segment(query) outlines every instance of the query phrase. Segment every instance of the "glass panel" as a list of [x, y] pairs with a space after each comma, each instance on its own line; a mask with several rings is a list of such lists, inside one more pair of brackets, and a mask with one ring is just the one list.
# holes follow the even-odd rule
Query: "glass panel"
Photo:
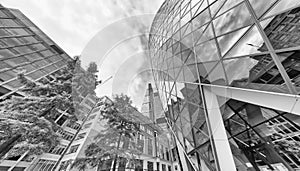
[[193, 24], [193, 28], [196, 29], [194, 28], [198, 28], [202, 26], [208, 22], [210, 21], [210, 17], [208, 9], [205, 9], [204, 11], [199, 14], [197, 14], [197, 16], [192, 20]]
[[[270, 167], [279, 168], [279, 165], [284, 171], [288, 167], [299, 168], [300, 165], [299, 160], [299, 155], [298, 150], [294, 151], [294, 148], [299, 149], [299, 145], [300, 140], [298, 136], [299, 130], [300, 117], [297, 115], [263, 107], [235, 100], [229, 100], [226, 105], [234, 111], [235, 115], [225, 121], [225, 125], [231, 137], [231, 142], [234, 146], [232, 149], [233, 155], [241, 159], [242, 164], [247, 164], [244, 162], [251, 162], [251, 165], [255, 168], [266, 168]], [[240, 154], [236, 153], [240, 148]]]
[[227, 85], [226, 77], [224, 71], [223, 67], [221, 62], [219, 62], [213, 69], [209, 74], [208, 72], [208, 77], [206, 77], [204, 82], [209, 81], [210, 84], [223, 85]]
[[229, 84], [229, 85], [237, 87], [255, 89], [266, 91], [278, 92], [285, 93], [289, 93], [287, 86], [286, 86], [282, 77], [277, 68], [272, 60], [271, 56], [267, 54], [268, 55], [263, 55], [247, 58], [239, 58], [228, 60], [223, 61]]
[[6, 84], [15, 89], [16, 88], [18, 88], [22, 86], [23, 84], [19, 81], [21, 80], [12, 80], [14, 81], [10, 81], [10, 82]]
[[205, 42], [195, 47], [195, 51], [197, 55], [197, 61], [200, 62], [205, 62], [219, 60], [219, 56], [215, 40], [210, 40], [212, 41]]
[[257, 17], [260, 18], [262, 15], [263, 14], [268, 10], [270, 9], [270, 7], [278, 1], [280, 0], [269, 0], [265, 1], [257, 0], [249, 0], [250, 4], [251, 2], [252, 8], [253, 8], [255, 12]]
[[217, 18], [213, 21], [214, 23], [214, 24], [216, 35], [220, 35], [226, 33], [227, 33], [236, 29], [247, 26], [253, 23], [251, 17], [251, 16], [245, 4], [243, 3], [241, 3], [241, 4], [227, 12]]
[[213, 38], [214, 37], [213, 33], [212, 26], [213, 25], [210, 24], [206, 25], [202, 27], [196, 32], [194, 32], [200, 35], [195, 35], [194, 42], [195, 46], [196, 46], [206, 41], [208, 41], [208, 40]]
[[[195, 63], [192, 64], [184, 65], [184, 67], [182, 69], [183, 77], [183, 81], [187, 82], [191, 82], [192, 83], [196, 81], [197, 79], [198, 81], [197, 70]], [[181, 81], [180, 79], [179, 81]]]
[[182, 125], [183, 136], [187, 139], [188, 139], [189, 142], [193, 144], [191, 145], [194, 146], [193, 141], [193, 136], [191, 124], [191, 120], [189, 111], [187, 106], [185, 106], [181, 111], [180, 115], [181, 119]]
[[250, 27], [250, 26], [243, 28], [231, 33], [225, 35], [217, 38], [219, 45], [221, 53], [221, 55], [224, 55], [228, 50], [232, 48], [232, 47]]
[[22, 43], [16, 38], [5, 38], [1, 40], [6, 44], [8, 45], [6, 46], [14, 46], [19, 45]]
[[0, 71], [6, 69], [11, 68], [11, 66], [5, 62], [1, 61], [0, 64]]
[[0, 58], [6, 58], [14, 56], [14, 53], [11, 51], [7, 49], [0, 49]]
[[4, 17], [2, 18], [8, 17], [4, 12], [3, 10], [0, 10], [0, 17]]
[[13, 49], [17, 51], [21, 54], [23, 54], [32, 52], [32, 50], [27, 46], [22, 46], [20, 47], [16, 47]]
[[289, 9], [292, 9], [300, 6], [300, 1], [298, 0], [287, 0], [289, 1], [284, 0], [280, 0], [277, 4], [264, 18], [274, 15], [277, 15], [284, 12], [285, 11]]
[[27, 75], [29, 77], [34, 80], [36, 80], [42, 77], [43, 76], [47, 75], [45, 74], [38, 70], [39, 71], [36, 71]]
[[[216, 62], [207, 62], [201, 63], [203, 62], [197, 63], [197, 65], [200, 77], [200, 79], [206, 78], [208, 73], [211, 72], [212, 69], [217, 65], [218, 61], [214, 61]], [[204, 82], [205, 82], [205, 80], [201, 81]]]
[[34, 43], [38, 41], [34, 38], [35, 37], [29, 36], [27, 37], [22, 37], [18, 38], [19, 41], [25, 44], [26, 43]]
[[27, 29], [20, 28], [10, 28], [12, 29], [8, 29], [6, 30], [14, 35], [27, 35], [31, 33], [26, 30]]
[[193, 49], [194, 42], [193, 41], [193, 33], [189, 33], [191, 34], [184, 36], [186, 37], [183, 37], [181, 41], [186, 47], [187, 48]]
[[[275, 49], [281, 49], [300, 46], [300, 39], [299, 32], [300, 24], [299, 26], [300, 19], [299, 14], [300, 16], [300, 7], [299, 9], [295, 9], [282, 14], [261, 22], [261, 24], [265, 26], [264, 30], [266, 34], [274, 48]], [[263, 44], [262, 49], [266, 49], [265, 44]]]
[[207, 1], [203, 0], [192, 0], [191, 2], [192, 6], [191, 13], [192, 11], [192, 16], [194, 16], [201, 12], [203, 9], [207, 7]]
[[209, 6], [211, 14], [211, 18], [214, 18], [217, 14], [219, 11], [219, 10], [224, 3], [225, 0], [219, 0], [215, 2], [210, 2], [211, 5]]
[[47, 57], [46, 60], [50, 62], [50, 63], [55, 62], [61, 61], [62, 59], [60, 56], [56, 55], [57, 56]]
[[261, 47], [263, 43], [263, 40], [256, 26], [252, 26], [243, 36], [240, 40], [235, 43], [235, 45], [223, 56], [226, 58], [240, 56], [248, 55], [260, 52], [261, 50], [262, 52]]
[[[300, 62], [299, 55], [300, 55], [299, 51], [289, 51], [291, 52], [279, 53], [277, 55], [282, 63], [288, 75], [295, 87], [297, 92], [300, 92]], [[282, 89], [282, 92], [286, 92], [285, 88], [284, 91]]]
[[7, 27], [12, 26], [17, 26], [20, 24], [17, 24], [14, 20], [10, 19], [1, 19], [0, 21], [0, 25], [3, 26], [9, 26]]
[[223, 6], [218, 13], [217, 16], [221, 15], [225, 12], [229, 10], [231, 10], [231, 8], [232, 8], [237, 5], [239, 5], [237, 4], [243, 1], [241, 0], [234, 0], [236, 1], [231, 0], [227, 0]]
[[28, 59], [24, 58], [26, 57], [21, 56], [20, 57], [11, 59], [10, 61], [11, 61], [15, 64], [17, 65], [20, 64], [27, 62], [28, 62]]

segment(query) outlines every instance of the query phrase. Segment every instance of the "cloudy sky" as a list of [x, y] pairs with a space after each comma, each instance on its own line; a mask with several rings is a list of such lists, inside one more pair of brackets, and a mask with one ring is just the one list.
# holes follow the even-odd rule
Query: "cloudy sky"
[[110, 95], [113, 93], [124, 93], [132, 96], [135, 105], [139, 107], [142, 101], [141, 95], [145, 90], [145, 86], [151, 78], [151, 76], [148, 71], [149, 65], [144, 51], [145, 49], [144, 45], [147, 39], [142, 33], [147, 33], [153, 18], [163, 0], [89, 0], [45, 0], [41, 1], [35, 0], [2, 0], [1, 4], [6, 7], [19, 9], [72, 57], [76, 55], [81, 55], [81, 61], [85, 67], [89, 62], [94, 61], [99, 65], [99, 77], [103, 80], [113, 75], [113, 78], [97, 89], [98, 95]]

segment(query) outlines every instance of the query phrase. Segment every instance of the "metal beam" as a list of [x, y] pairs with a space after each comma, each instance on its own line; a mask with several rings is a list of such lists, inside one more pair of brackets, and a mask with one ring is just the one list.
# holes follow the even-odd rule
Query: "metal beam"
[[260, 106], [270, 108], [284, 112], [295, 114], [300, 116], [300, 96], [296, 95], [280, 93], [263, 91], [251, 89], [244, 89], [235, 87], [225, 86], [220, 86], [207, 84], [203, 84], [203, 88], [204, 87], [208, 90], [220, 96], [230, 99], [230, 98], [245, 102], [246, 102]]

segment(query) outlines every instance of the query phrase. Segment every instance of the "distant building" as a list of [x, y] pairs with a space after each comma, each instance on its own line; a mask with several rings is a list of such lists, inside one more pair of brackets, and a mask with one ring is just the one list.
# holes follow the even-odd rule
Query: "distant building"
[[[158, 150], [157, 152], [158, 156], [164, 157], [166, 152], [167, 150], [168, 152], [167, 153], [173, 154], [173, 159], [172, 168], [180, 168], [179, 163], [179, 159], [178, 152], [176, 146], [176, 144], [174, 144], [174, 138], [171, 132], [170, 131], [165, 112], [162, 107], [161, 101], [158, 92], [155, 90], [153, 90], [152, 84], [148, 83], [141, 110], [141, 113], [145, 116], [149, 117], [152, 120], [150, 120], [156, 127], [160, 128], [161, 132], [159, 136], [158, 134], [158, 138], [161, 142], [157, 144]], [[164, 142], [169, 142], [167, 143], [162, 143]]]

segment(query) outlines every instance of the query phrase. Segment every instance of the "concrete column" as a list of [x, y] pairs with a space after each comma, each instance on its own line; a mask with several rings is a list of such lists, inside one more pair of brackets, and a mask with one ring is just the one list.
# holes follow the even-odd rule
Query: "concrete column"
[[147, 170], [148, 169], [147, 166], [147, 160], [144, 159], [143, 162], [143, 170]]
[[217, 162], [217, 165], [218, 171], [235, 171], [236, 169], [233, 157], [226, 132], [221, 113], [216, 95], [209, 90], [211, 89], [204, 88], [203, 90], [205, 101], [207, 113], [207, 122], [210, 129], [209, 128], [210, 137], [213, 143], [213, 146], [215, 158]]

